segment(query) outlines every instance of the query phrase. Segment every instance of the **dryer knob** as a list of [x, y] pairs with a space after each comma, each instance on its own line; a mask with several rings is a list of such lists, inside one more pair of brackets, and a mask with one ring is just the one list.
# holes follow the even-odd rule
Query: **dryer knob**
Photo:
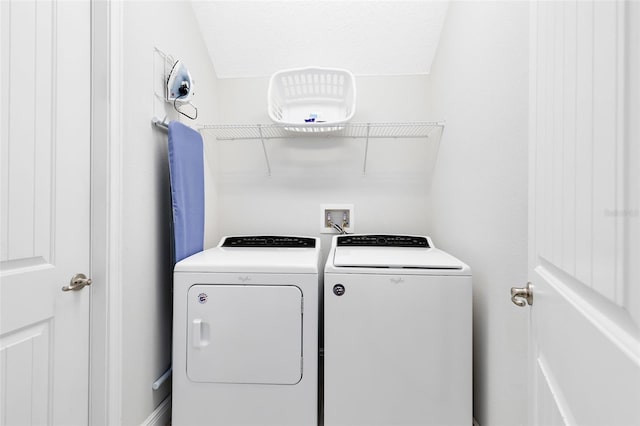
[[337, 284], [333, 286], [333, 293], [337, 296], [342, 296], [345, 292], [345, 287], [341, 284]]

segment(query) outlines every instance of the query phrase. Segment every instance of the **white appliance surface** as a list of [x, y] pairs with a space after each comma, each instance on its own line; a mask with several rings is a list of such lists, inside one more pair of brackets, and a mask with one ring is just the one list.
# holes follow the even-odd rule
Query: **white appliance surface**
[[471, 271], [464, 263], [433, 247], [429, 239], [429, 247], [367, 246], [337, 246], [335, 236], [325, 269], [324, 296], [324, 420], [325, 426], [426, 425], [467, 425], [472, 423], [472, 338]]
[[175, 265], [174, 272], [248, 272], [277, 273], [285, 271], [289, 273], [318, 273], [318, 268], [319, 243], [313, 248], [271, 247], [267, 248], [259, 247], [222, 247], [222, 242], [218, 246], [195, 254], [183, 260]]
[[[216, 247], [194, 255], [177, 264], [174, 271], [173, 387], [172, 396], [172, 423], [178, 425], [230, 425], [317, 426], [318, 386], [319, 239], [306, 238], [305, 244], [313, 242], [311, 247], [271, 247], [272, 238], [255, 237], [259, 246], [243, 247], [243, 243], [252, 243], [254, 237], [232, 237], [241, 239], [240, 245], [230, 247], [224, 245], [226, 238]], [[275, 237], [277, 241], [285, 241], [285, 237]]]
[[[456, 270], [463, 274], [469, 274], [465, 271], [466, 265], [447, 253], [435, 248], [383, 247], [336, 247], [333, 260], [333, 266], [340, 267], [360, 267], [391, 268], [409, 268], [439, 270], [439, 269], [450, 270], [446, 273], [451, 273]], [[418, 273], [424, 273], [423, 270]]]

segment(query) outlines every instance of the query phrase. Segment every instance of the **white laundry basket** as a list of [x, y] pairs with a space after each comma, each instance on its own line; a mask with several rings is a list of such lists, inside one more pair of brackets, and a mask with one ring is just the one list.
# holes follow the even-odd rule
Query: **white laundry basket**
[[287, 125], [286, 129], [290, 131], [311, 133], [333, 131], [343, 129], [341, 125], [351, 120], [355, 112], [356, 102], [356, 94], [355, 79], [352, 73], [343, 69], [309, 67], [303, 68], [282, 70], [272, 75], [269, 86], [268, 95], [268, 114], [275, 123]]

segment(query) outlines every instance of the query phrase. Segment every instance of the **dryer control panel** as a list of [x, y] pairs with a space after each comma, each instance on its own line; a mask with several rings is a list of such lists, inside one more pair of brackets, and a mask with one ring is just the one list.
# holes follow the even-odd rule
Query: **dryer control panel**
[[360, 247], [371, 246], [394, 247], [407, 247], [430, 248], [427, 238], [418, 236], [396, 235], [349, 235], [337, 237], [337, 246], [347, 246]]
[[295, 248], [314, 248], [316, 244], [315, 238], [288, 236], [237, 236], [235, 237], [227, 237], [221, 247], [272, 247]]

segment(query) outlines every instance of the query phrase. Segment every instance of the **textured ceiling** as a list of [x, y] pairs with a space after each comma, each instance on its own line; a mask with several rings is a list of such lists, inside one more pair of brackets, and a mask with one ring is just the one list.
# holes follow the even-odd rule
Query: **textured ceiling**
[[235, 0], [231, 1], [192, 0], [192, 4], [218, 77], [231, 78], [269, 76], [280, 69], [314, 66], [346, 68], [357, 75], [391, 75], [428, 74], [435, 54], [448, 5], [447, 1], [424, 0], [404, 1], [332, 1], [328, 0], [254, 1]]

